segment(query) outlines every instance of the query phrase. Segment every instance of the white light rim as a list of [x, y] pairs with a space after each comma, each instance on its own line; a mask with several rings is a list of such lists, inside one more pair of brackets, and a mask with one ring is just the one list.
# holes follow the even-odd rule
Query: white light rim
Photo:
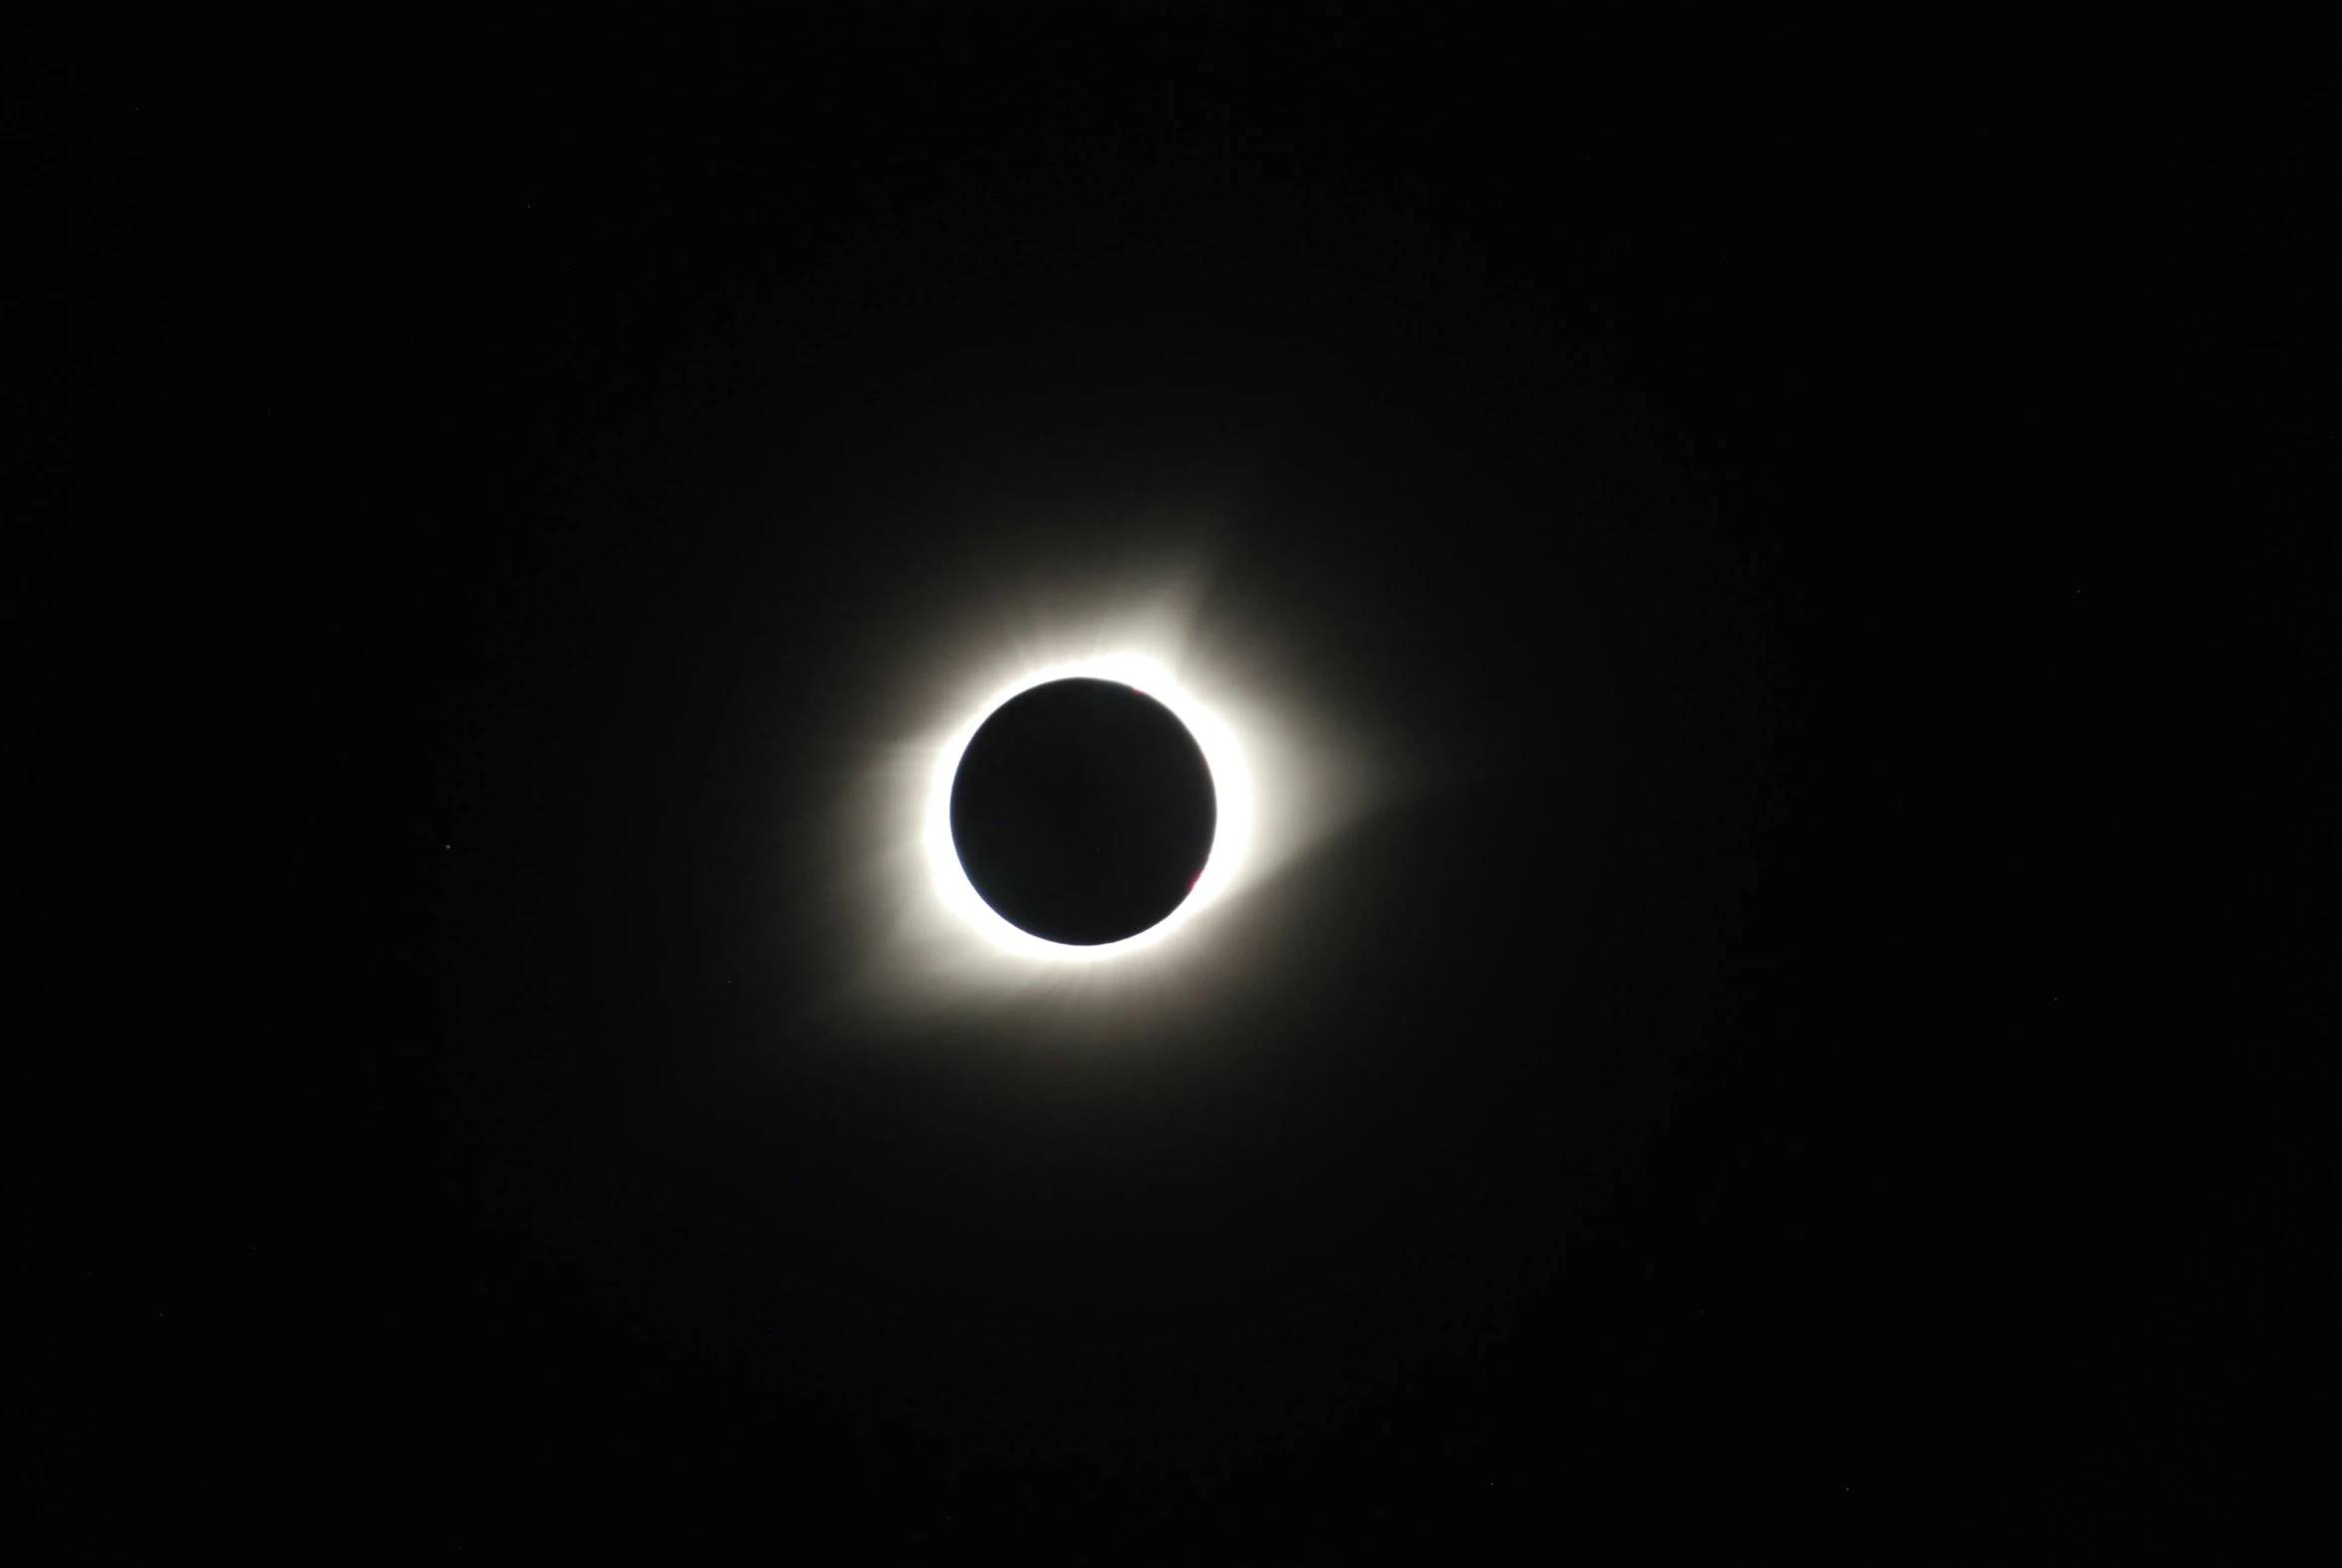
[[[934, 889], [941, 902], [994, 948], [1019, 958], [1056, 963], [1086, 963], [1115, 959], [1159, 945], [1226, 891], [1237, 878], [1250, 845], [1254, 811], [1253, 790], [1242, 747], [1229, 726], [1177, 682], [1164, 663], [1138, 655], [1113, 654], [1033, 671], [999, 690], [939, 748], [928, 792], [922, 834]], [[983, 901], [967, 877], [951, 838], [950, 793], [966, 748], [982, 724], [1005, 702], [1034, 687], [1070, 678], [1106, 679], [1126, 684], [1165, 704], [1194, 738], [1204, 755], [1214, 788], [1216, 813], [1214, 837], [1204, 868], [1189, 895], [1158, 924], [1119, 942], [1089, 946], [1053, 943], [1011, 925]]]

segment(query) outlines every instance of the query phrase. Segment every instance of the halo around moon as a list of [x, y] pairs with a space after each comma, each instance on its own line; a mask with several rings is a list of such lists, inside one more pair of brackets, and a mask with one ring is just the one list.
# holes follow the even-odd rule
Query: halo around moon
[[[837, 704], [831, 765], [813, 773], [827, 806], [806, 812], [776, 871], [802, 888], [805, 925], [788, 938], [816, 969], [803, 1028], [918, 1032], [1011, 1007], [1035, 1044], [1069, 1045], [1163, 1028], [1193, 1029], [1306, 950], [1318, 912], [1300, 865], [1368, 814], [1410, 790], [1414, 771], [1396, 733], [1364, 728], [1339, 700], [1339, 648], [1313, 638], [1306, 613], [1277, 613], [1286, 598], [1308, 609], [1307, 587], [1230, 571], [1229, 587], [1210, 592], [1209, 546], [1088, 548], [1081, 537], [1051, 539], [1048, 552], [1011, 530], [1005, 563], [985, 560], [982, 548], [934, 569], [957, 580], [835, 655], [843, 667], [865, 670], [852, 702]], [[1018, 929], [986, 903], [962, 866], [951, 828], [952, 787], [971, 740], [1002, 704], [1033, 687], [1080, 676], [1124, 682], [1163, 704], [1192, 738], [1210, 774], [1216, 817], [1208, 855], [1189, 895], [1156, 925], [1119, 941], [1072, 947]], [[886, 586], [874, 564], [869, 591]]]

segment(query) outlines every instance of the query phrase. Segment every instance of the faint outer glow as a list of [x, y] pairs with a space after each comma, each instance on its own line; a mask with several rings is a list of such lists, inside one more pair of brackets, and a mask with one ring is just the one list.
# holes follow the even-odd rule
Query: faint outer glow
[[[1251, 846], [1255, 814], [1254, 791], [1243, 748], [1231, 726], [1177, 683], [1168, 665], [1136, 653], [1106, 655], [1034, 670], [997, 690], [937, 748], [925, 800], [921, 836], [935, 895], [953, 915], [1002, 954], [1047, 961], [1083, 963], [1114, 959], [1158, 945], [1237, 883]], [[1163, 922], [1116, 943], [1082, 946], [1055, 944], [1014, 927], [986, 904], [965, 875], [950, 830], [950, 797], [961, 759], [980, 725], [1005, 702], [1031, 687], [1069, 678], [1094, 678], [1122, 682], [1162, 702], [1186, 728], [1203, 751], [1215, 794], [1216, 818], [1213, 842], [1205, 866], [1188, 895]]]

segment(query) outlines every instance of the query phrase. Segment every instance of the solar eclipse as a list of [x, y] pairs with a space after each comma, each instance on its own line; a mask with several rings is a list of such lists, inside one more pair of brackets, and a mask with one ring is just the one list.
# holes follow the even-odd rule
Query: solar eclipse
[[950, 800], [951, 839], [964, 873], [985, 904], [1018, 929], [1047, 941], [1072, 946], [1103, 946], [1136, 936], [1170, 916], [1200, 880], [1212, 841], [1217, 809], [1209, 769], [1197, 742], [1169, 709], [1134, 686], [1094, 677], [1074, 677], [1027, 688], [992, 713], [973, 736], [955, 771]]
[[1161, 940], [1229, 885], [1243, 858], [1252, 823], [1251, 786], [1242, 751], [1227, 725], [1180, 687], [1165, 667], [1137, 656], [1109, 656], [1035, 672], [997, 695], [941, 747], [927, 805], [926, 848], [937, 896], [995, 946], [1037, 958], [1079, 959], [1113, 957]]

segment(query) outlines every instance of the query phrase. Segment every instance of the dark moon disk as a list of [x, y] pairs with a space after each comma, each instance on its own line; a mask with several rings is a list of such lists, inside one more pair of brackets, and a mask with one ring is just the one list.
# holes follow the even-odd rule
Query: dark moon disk
[[1204, 867], [1214, 836], [1217, 800], [1203, 751], [1178, 718], [1162, 703], [1124, 683], [1076, 677], [1035, 686], [1010, 699], [988, 717], [966, 748], [952, 785], [950, 820], [955, 852], [977, 894], [1007, 922], [1046, 941], [1084, 947], [1120, 941], [1156, 926], [1187, 897]]

